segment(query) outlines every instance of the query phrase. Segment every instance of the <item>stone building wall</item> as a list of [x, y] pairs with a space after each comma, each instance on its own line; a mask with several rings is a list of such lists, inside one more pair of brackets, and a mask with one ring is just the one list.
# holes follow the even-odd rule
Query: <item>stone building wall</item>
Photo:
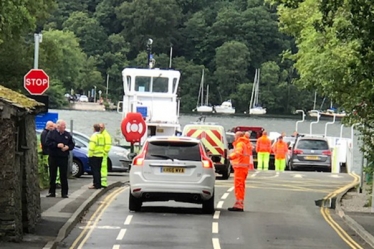
[[23, 212], [23, 222], [24, 232], [31, 233], [35, 232], [35, 227], [37, 222], [40, 217], [41, 210], [40, 203], [40, 194], [38, 172], [38, 164], [37, 143], [35, 129], [35, 118], [32, 114], [25, 117], [25, 122], [22, 124], [24, 129], [22, 133], [22, 142], [25, 147], [24, 151], [24, 155], [21, 159], [21, 163], [23, 171], [23, 181], [22, 192], [23, 196], [22, 200]]
[[19, 116], [13, 114], [18, 114], [17, 107], [7, 104], [5, 109], [3, 109], [3, 116], [0, 111], [0, 150], [4, 156], [0, 157], [0, 240], [18, 242], [22, 240], [24, 232], [33, 233], [40, 215], [40, 192], [38, 182], [38, 166], [37, 147], [35, 127], [35, 116], [30, 114]]
[[14, 121], [10, 119], [3, 119], [0, 123], [0, 130], [2, 131], [0, 135], [0, 150], [4, 156], [0, 156], [0, 235], [0, 240], [19, 241], [22, 237], [23, 230], [22, 225], [22, 210], [21, 187], [21, 170], [18, 158], [15, 154], [16, 148], [16, 130]]

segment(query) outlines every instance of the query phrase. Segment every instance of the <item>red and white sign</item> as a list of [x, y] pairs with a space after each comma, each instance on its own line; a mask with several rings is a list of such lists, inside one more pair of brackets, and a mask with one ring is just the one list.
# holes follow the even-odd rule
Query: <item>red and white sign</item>
[[144, 135], [147, 129], [147, 126], [141, 114], [139, 113], [127, 113], [126, 117], [122, 120], [121, 125], [121, 130], [127, 142], [133, 143], [138, 142], [140, 142], [141, 139]]
[[49, 87], [49, 76], [41, 69], [31, 69], [24, 77], [24, 88], [32, 95], [42, 95]]

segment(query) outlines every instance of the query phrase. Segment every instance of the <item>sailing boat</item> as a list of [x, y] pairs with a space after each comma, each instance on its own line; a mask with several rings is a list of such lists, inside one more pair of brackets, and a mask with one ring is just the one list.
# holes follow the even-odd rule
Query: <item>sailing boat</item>
[[330, 104], [330, 108], [326, 111], [321, 113], [321, 116], [330, 117], [342, 118], [346, 116], [346, 114], [343, 110], [342, 112], [337, 112], [337, 109], [333, 107], [333, 103], [331, 100]]
[[[207, 86], [207, 90], [206, 101], [204, 105], [204, 68], [202, 71], [202, 76], [200, 86], [198, 99], [197, 103], [196, 107], [197, 106], [195, 110], [198, 112], [212, 113], [213, 109], [213, 107], [208, 105], [209, 93], [209, 85]], [[200, 101], [200, 107], [199, 104], [199, 99]]]
[[266, 108], [263, 108], [258, 104], [259, 100], [259, 83], [260, 73], [260, 69], [256, 69], [254, 82], [252, 92], [250, 104], [249, 109], [249, 114], [257, 115], [261, 115], [266, 114]]
[[[316, 103], [317, 95], [317, 91], [315, 91], [314, 96], [314, 100], [313, 109], [309, 111], [308, 112], [309, 116], [312, 117], [318, 117], [318, 116], [320, 112], [319, 110], [316, 110]], [[321, 107], [322, 109], [323, 101], [322, 103]]]

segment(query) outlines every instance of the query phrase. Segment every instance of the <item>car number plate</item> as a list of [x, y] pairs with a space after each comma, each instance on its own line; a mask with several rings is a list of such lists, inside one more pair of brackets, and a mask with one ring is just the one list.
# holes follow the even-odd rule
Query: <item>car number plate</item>
[[185, 169], [183, 168], [167, 167], [162, 167], [161, 170], [161, 172], [166, 173], [184, 173], [185, 171]]
[[308, 160], [319, 160], [319, 157], [317, 156], [305, 156], [305, 159]]

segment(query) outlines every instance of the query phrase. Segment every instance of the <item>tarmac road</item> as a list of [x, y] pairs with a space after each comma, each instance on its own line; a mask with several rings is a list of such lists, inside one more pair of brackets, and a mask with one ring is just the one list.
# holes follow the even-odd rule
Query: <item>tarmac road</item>
[[201, 213], [200, 205], [170, 202], [156, 202], [143, 204], [142, 212], [129, 212], [128, 207], [128, 187], [122, 187], [114, 190], [93, 206], [82, 223], [78, 224], [59, 248], [77, 248], [94, 249], [99, 248], [118, 249], [122, 248], [131, 249], [142, 249], [147, 248], [164, 249], [169, 248], [178, 249], [205, 248], [222, 249], [264, 249], [281, 248], [288, 249], [321, 248], [341, 249], [348, 248], [368, 248], [334, 215], [332, 209], [316, 206], [315, 201], [323, 198], [351, 183], [358, 178], [347, 174], [338, 174], [307, 172], [251, 172], [247, 180], [245, 212], [239, 213], [226, 211], [234, 203], [233, 176], [228, 180], [216, 180], [216, 211], [214, 215], [205, 215]]

